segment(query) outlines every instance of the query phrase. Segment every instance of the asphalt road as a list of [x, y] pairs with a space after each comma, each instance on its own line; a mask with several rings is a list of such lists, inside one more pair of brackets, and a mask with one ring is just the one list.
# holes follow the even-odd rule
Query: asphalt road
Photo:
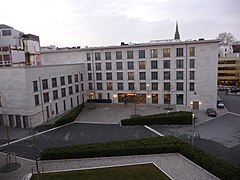
[[[36, 143], [37, 157], [41, 151], [48, 147], [58, 147], [79, 144], [84, 144], [97, 143], [117, 141], [133, 139], [139, 139], [147, 137], [154, 137], [158, 136], [145, 128], [140, 126], [132, 127], [121, 127], [120, 125], [108, 124], [109, 125], [103, 124], [85, 124], [76, 123], [69, 125], [56, 130], [52, 131], [36, 136]], [[33, 142], [31, 138], [10, 145], [10, 151], [21, 157], [24, 157], [30, 159], [34, 159]], [[2, 151], [8, 151], [7, 146], [0, 149]]]
[[219, 97], [221, 98], [225, 105], [228, 111], [231, 112], [235, 113], [240, 115], [240, 96], [234, 95], [226, 95], [224, 91], [219, 91], [218, 94]]

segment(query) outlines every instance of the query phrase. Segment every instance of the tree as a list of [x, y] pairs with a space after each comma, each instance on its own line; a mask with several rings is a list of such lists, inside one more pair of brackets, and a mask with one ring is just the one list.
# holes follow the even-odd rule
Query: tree
[[223, 43], [226, 44], [234, 44], [232, 43], [236, 41], [236, 40], [233, 34], [225, 32], [221, 33], [220, 32], [217, 38], [218, 39]]

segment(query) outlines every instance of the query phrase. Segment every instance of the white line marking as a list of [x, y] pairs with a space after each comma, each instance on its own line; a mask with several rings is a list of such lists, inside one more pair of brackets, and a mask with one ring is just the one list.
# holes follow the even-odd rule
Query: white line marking
[[[53, 131], [66, 126], [73, 124], [75, 122], [70, 122], [72, 123], [67, 124], [57, 127], [51, 129], [41, 132], [37, 133], [34, 135], [35, 137], [42, 134]], [[9, 145], [12, 144], [25, 140], [33, 137], [33, 135], [31, 135], [26, 137], [13, 141], [10, 142]], [[9, 144], [7, 143], [2, 145], [1, 144], [0, 148], [3, 147], [7, 146]]]
[[228, 113], [230, 114], [234, 114], [232, 115], [240, 116], [240, 114], [235, 113], [231, 112]]
[[164, 135], [153, 129], [146, 125], [143, 126], [148, 129], [158, 135], [162, 137], [164, 136]]
[[196, 123], [195, 126], [197, 126], [201, 124], [206, 123], [215, 119], [223, 116], [228, 114], [229, 113], [225, 113], [221, 115], [210, 119], [206, 120], [202, 122]]
[[220, 179], [211, 173], [209, 172], [205, 169], [195, 163], [184, 156], [182, 154], [178, 153], [178, 154], [188, 161], [195, 165], [196, 166], [210, 175], [219, 180], [220, 180]]
[[94, 124], [107, 125], [118, 125], [119, 123], [103, 122], [93, 122], [79, 121], [74, 122], [79, 124], [83, 123], [81, 124]]

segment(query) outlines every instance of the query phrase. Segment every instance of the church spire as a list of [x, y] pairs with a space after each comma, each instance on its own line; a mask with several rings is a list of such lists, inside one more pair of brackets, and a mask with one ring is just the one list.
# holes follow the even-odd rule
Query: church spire
[[180, 41], [180, 35], [178, 29], [178, 20], [176, 23], [176, 29], [174, 37], [174, 39], [179, 39]]

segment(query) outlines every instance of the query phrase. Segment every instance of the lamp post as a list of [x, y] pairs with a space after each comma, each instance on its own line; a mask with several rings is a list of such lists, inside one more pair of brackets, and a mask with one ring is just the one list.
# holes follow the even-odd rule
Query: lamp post
[[50, 118], [52, 119], [53, 114], [52, 113], [52, 100], [51, 99], [49, 100], [50, 104]]
[[194, 143], [194, 131], [195, 119], [195, 115], [196, 114], [192, 113], [192, 146]]
[[145, 85], [147, 86], [147, 103], [149, 104], [150, 95], [149, 92], [149, 87], [150, 85], [149, 84]]

